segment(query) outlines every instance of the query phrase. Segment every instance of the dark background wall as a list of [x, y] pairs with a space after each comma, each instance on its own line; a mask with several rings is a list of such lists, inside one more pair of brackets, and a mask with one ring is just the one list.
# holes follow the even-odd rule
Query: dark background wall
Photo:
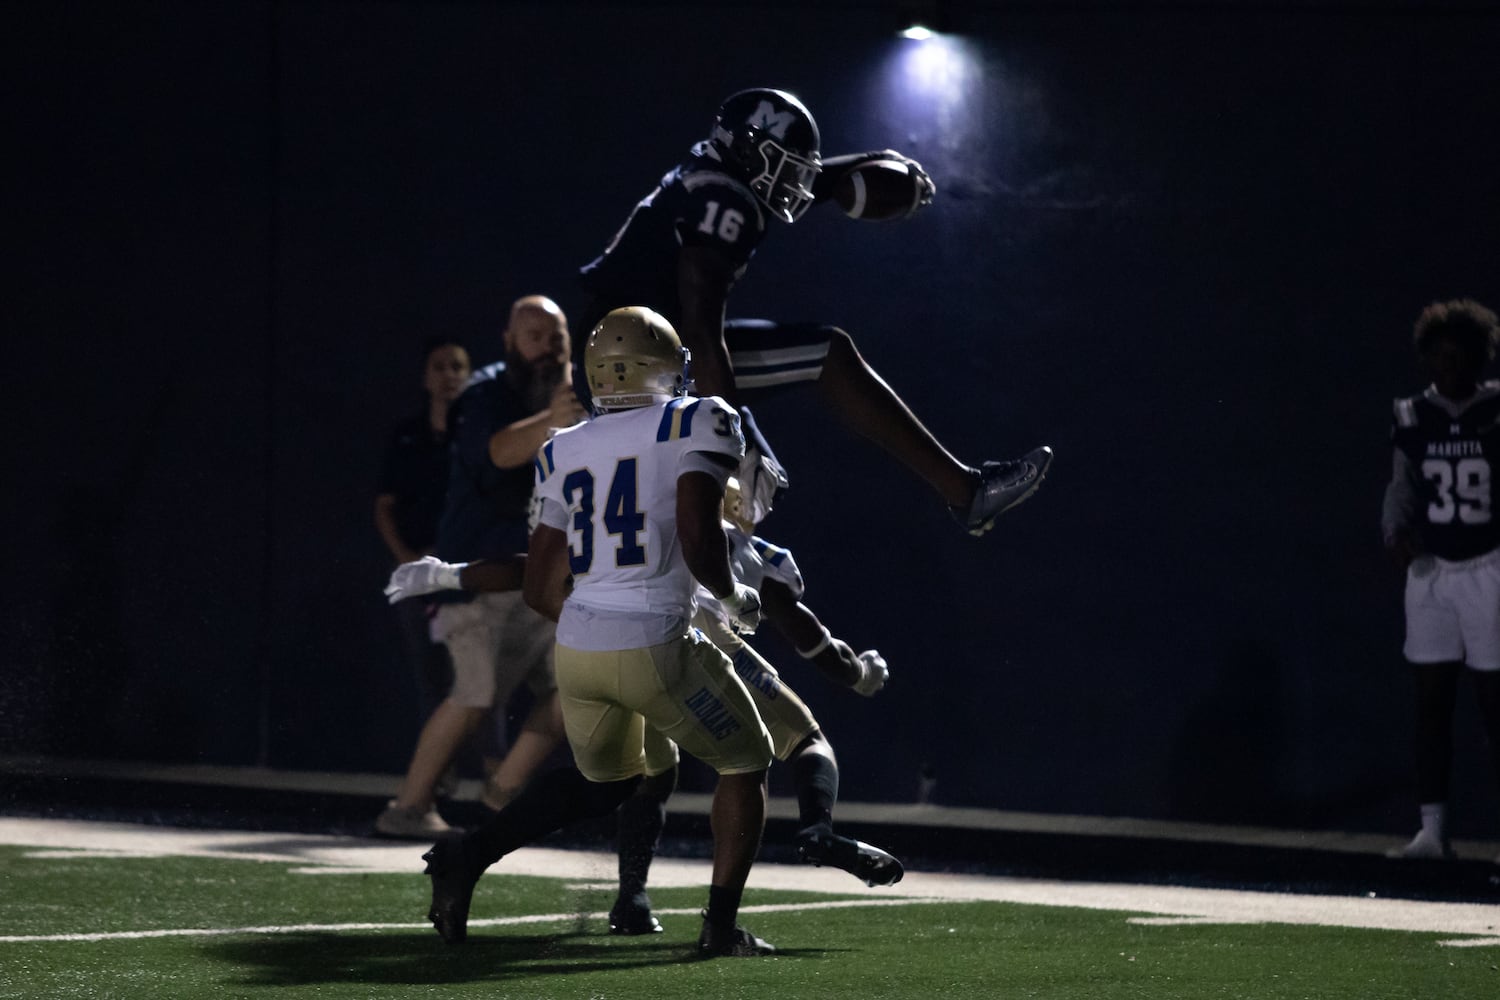
[[[972, 462], [1050, 443], [1059, 455], [1045, 490], [979, 541], [962, 534], [925, 489], [800, 397], [758, 413], [794, 484], [762, 533], [795, 549], [818, 613], [857, 648], [879, 646], [894, 669], [885, 695], [855, 699], [780, 658], [841, 750], [845, 798], [909, 801], [924, 762], [936, 770], [939, 802], [996, 808], [1400, 830], [1411, 824], [1408, 679], [1401, 657], [1400, 579], [1378, 548], [1390, 397], [1417, 390], [1409, 323], [1428, 300], [1469, 295], [1497, 305], [1497, 17], [1482, 7], [1415, 5], [950, 5], [946, 57], [894, 37], [895, 4], [660, 5], [359, 2], [21, 2], [0, 8], [4, 110], [4, 571], [0, 575], [0, 750], [320, 769], [401, 770], [419, 721], [381, 589], [389, 566], [370, 522], [374, 479], [385, 428], [418, 403], [418, 345], [425, 334], [456, 333], [490, 361], [511, 299], [537, 291], [580, 309], [574, 275], [734, 89], [765, 84], [795, 90], [816, 113], [828, 153], [893, 145], [924, 161], [940, 190], [932, 208], [903, 224], [856, 224], [825, 208], [769, 239], [734, 301], [734, 313], [837, 321], [952, 449]], [[1493, 833], [1500, 813], [1471, 706], [1459, 712], [1456, 833]]]

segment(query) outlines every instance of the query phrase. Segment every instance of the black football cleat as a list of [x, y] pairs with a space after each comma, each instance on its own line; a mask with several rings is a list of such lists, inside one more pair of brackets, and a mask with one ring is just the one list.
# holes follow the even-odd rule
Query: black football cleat
[[664, 929], [656, 917], [652, 914], [649, 897], [643, 892], [632, 897], [618, 899], [609, 913], [609, 930], [611, 935], [634, 936], [662, 933]]
[[467, 923], [473, 892], [483, 869], [478, 868], [468, 861], [461, 837], [450, 837], [437, 842], [422, 858], [429, 863], [424, 872], [432, 878], [432, 899], [428, 917], [444, 941], [450, 945], [462, 944], [467, 938]]
[[1048, 472], [1053, 459], [1051, 447], [1041, 446], [1029, 452], [1020, 459], [1000, 462], [986, 461], [979, 471], [975, 495], [967, 508], [953, 508], [954, 515], [972, 535], [981, 535], [990, 530], [998, 516], [1023, 502], [1036, 492]]
[[904, 874], [904, 867], [898, 859], [884, 850], [869, 844], [833, 833], [828, 825], [820, 824], [800, 831], [796, 839], [796, 851], [800, 861], [817, 866], [829, 866], [848, 872], [871, 886], [889, 885], [900, 881]]
[[725, 928], [710, 924], [705, 917], [698, 944], [698, 955], [703, 958], [726, 957], [757, 957], [774, 954], [775, 947], [742, 927], [736, 926]]

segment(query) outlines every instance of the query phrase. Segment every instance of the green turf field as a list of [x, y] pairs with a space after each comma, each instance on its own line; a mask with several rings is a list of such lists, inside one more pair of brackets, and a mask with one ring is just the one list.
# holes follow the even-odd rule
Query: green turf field
[[450, 997], [455, 998], [862, 998], [1004, 997], [1109, 998], [1440, 998], [1500, 998], [1500, 947], [1441, 948], [1437, 934], [1275, 924], [1145, 926], [1129, 923], [1125, 913], [1008, 903], [919, 901], [860, 893], [833, 895], [750, 890], [742, 922], [781, 949], [772, 959], [694, 960], [701, 887], [653, 890], [668, 933], [649, 939], [610, 938], [597, 914], [611, 902], [606, 889], [572, 887], [566, 880], [490, 873], [477, 892], [470, 941], [461, 947], [446, 947], [424, 922], [428, 881], [416, 873], [306, 873], [290, 863], [173, 856], [38, 855], [36, 849], [3, 846], [0, 860], [0, 998]]

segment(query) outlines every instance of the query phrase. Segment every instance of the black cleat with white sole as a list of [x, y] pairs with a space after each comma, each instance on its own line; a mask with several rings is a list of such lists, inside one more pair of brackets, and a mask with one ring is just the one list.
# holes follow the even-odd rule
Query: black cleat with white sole
[[1023, 502], [1036, 492], [1046, 475], [1053, 458], [1053, 450], [1047, 446], [1041, 446], [1029, 452], [1020, 459], [1000, 462], [985, 462], [979, 471], [976, 492], [967, 510], [961, 507], [952, 508], [954, 515], [971, 534], [978, 536], [988, 531], [998, 516]]
[[830, 827], [821, 824], [800, 830], [796, 839], [796, 849], [799, 860], [812, 865], [834, 867], [848, 872], [871, 886], [889, 885], [900, 881], [904, 874], [904, 867], [900, 861], [888, 852], [867, 843], [833, 833]]
[[724, 957], [756, 957], [775, 954], [775, 947], [740, 926], [719, 927], [710, 923], [705, 917], [698, 944], [698, 954], [703, 958]]

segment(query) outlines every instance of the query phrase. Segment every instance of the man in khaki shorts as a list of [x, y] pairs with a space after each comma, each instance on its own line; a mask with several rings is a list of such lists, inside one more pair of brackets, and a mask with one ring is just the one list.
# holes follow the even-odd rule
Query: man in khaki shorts
[[[492, 569], [510, 573], [518, 587], [532, 490], [532, 457], [552, 429], [579, 421], [585, 416], [572, 388], [568, 326], [560, 307], [546, 296], [528, 295], [515, 301], [502, 337], [505, 359], [477, 370], [448, 413], [452, 443], [449, 483], [435, 548], [437, 556], [487, 559]], [[397, 796], [375, 820], [375, 832], [384, 836], [429, 840], [450, 830], [435, 807], [437, 785], [460, 749], [493, 711], [503, 713], [510, 698], [524, 683], [533, 695], [532, 707], [503, 753], [487, 754], [483, 804], [492, 809], [503, 807], [562, 741], [561, 717], [554, 694], [551, 655], [553, 625], [526, 606], [518, 590], [505, 593], [441, 594], [432, 629], [433, 638], [446, 644], [453, 666], [453, 687], [424, 724]], [[408, 595], [387, 591], [393, 602]]]
[[761, 614], [756, 591], [734, 581], [720, 515], [725, 483], [743, 456], [745, 446], [738, 413], [720, 399], [685, 396], [685, 354], [671, 325], [651, 310], [629, 307], [607, 314], [590, 336], [583, 363], [598, 416], [558, 432], [537, 454], [536, 469], [539, 521], [530, 541], [523, 591], [528, 605], [557, 622], [556, 674], [566, 730], [577, 767], [544, 774], [479, 830], [440, 841], [425, 856], [434, 891], [429, 916], [445, 941], [463, 941], [474, 884], [486, 868], [511, 851], [563, 825], [612, 811], [636, 788], [646, 770], [645, 733], [649, 725], [713, 767], [720, 775], [710, 815], [715, 834], [712, 877], [698, 951], [705, 956], [770, 954], [775, 949], [736, 924], [741, 895], [759, 845], [765, 817], [765, 773], [772, 756], [770, 737], [728, 658], [689, 624], [700, 582], [741, 628], [753, 630]]

